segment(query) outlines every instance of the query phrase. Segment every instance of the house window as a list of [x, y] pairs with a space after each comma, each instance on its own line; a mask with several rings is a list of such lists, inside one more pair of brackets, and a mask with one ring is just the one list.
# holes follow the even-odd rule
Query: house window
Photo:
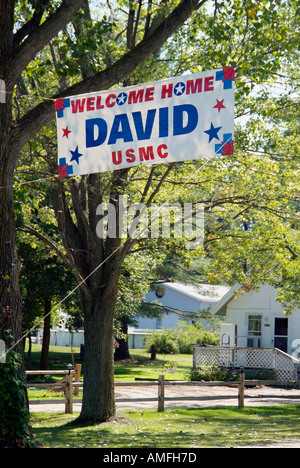
[[274, 347], [279, 349], [287, 353], [288, 343], [288, 318], [275, 318], [274, 342]]
[[260, 315], [249, 315], [248, 320], [248, 335], [247, 346], [250, 347], [258, 347], [258, 349], [261, 345], [261, 340], [262, 320], [262, 316]]

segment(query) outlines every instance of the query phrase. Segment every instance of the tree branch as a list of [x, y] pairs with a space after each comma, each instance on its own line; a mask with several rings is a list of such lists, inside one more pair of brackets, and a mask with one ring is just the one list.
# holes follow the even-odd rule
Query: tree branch
[[[57, 35], [60, 30], [64, 28], [83, 4], [85, 0], [63, 0], [62, 5], [39, 26], [37, 28], [35, 23], [27, 25], [28, 32], [31, 29], [31, 34], [16, 48], [12, 52], [7, 58], [8, 70], [8, 74], [7, 81], [15, 84], [22, 72], [39, 51], [40, 51], [48, 44], [51, 39]], [[35, 21], [37, 21], [40, 15], [36, 14]], [[22, 34], [20, 37], [24, 36], [24, 30]]]
[[39, 5], [39, 9], [35, 11], [31, 19], [27, 22], [14, 34], [13, 41], [13, 48], [16, 49], [20, 44], [26, 36], [30, 35], [39, 27], [40, 23], [41, 20], [46, 7], [49, 2], [49, 0], [45, 0], [42, 5], [40, 3]]
[[[18, 153], [27, 142], [32, 138], [46, 125], [55, 117], [53, 100], [67, 96], [90, 92], [97, 92], [108, 89], [112, 86], [118, 83], [132, 72], [145, 60], [152, 54], [158, 51], [168, 38], [181, 27], [194, 11], [204, 4], [209, 0], [181, 0], [178, 6], [153, 30], [137, 45], [120, 59], [111, 66], [97, 73], [93, 76], [85, 79], [40, 104], [27, 113], [24, 117], [20, 119], [16, 127], [12, 131], [11, 140], [15, 154]], [[73, 4], [83, 3], [78, 0]]]
[[150, 196], [147, 202], [146, 203], [147, 206], [151, 206], [150, 205], [155, 197], [159, 191], [162, 185], [169, 174], [173, 169], [175, 165], [175, 163], [170, 163], [167, 168], [165, 172], [162, 176], [158, 184], [155, 189]]
[[69, 269], [72, 271], [75, 268], [71, 264], [67, 259], [66, 257], [53, 242], [41, 233], [30, 227], [31, 226], [24, 225], [23, 227], [19, 227], [18, 230], [19, 231], [23, 232], [28, 233], [36, 237], [51, 248]]

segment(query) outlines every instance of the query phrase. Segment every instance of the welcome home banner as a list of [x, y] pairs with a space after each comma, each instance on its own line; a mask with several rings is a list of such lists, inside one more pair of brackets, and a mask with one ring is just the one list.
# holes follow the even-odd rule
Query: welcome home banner
[[219, 70], [203, 72], [125, 88], [75, 96], [56, 100], [55, 104], [58, 140], [58, 171], [60, 177], [90, 174], [145, 164], [154, 164], [193, 160], [212, 157], [218, 154], [233, 154], [234, 140], [234, 84], [235, 76], [233, 67]]

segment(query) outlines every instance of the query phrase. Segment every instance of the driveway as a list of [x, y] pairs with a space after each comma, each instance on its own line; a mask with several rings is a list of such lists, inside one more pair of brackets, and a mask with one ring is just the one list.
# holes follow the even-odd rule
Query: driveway
[[[173, 385], [165, 385], [165, 408], [188, 407], [195, 408], [225, 406], [238, 406], [238, 388], [226, 386], [210, 387], [201, 387]], [[152, 408], [157, 410], [158, 400], [158, 391], [157, 386], [117, 386], [115, 392], [117, 409], [123, 410]], [[277, 405], [300, 404], [300, 389], [268, 387], [260, 386], [262, 387], [249, 388], [245, 390], [245, 406], [260, 406]], [[65, 406], [63, 394], [61, 400], [35, 401], [30, 401], [30, 412], [64, 412]], [[74, 412], [80, 411], [82, 402], [75, 399], [73, 401], [73, 408]], [[182, 400], [175, 400], [180, 397]], [[197, 396], [200, 400], [196, 400]]]

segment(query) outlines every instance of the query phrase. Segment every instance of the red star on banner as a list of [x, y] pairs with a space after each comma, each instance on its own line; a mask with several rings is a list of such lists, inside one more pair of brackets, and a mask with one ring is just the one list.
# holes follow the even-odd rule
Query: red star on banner
[[212, 108], [216, 108], [218, 109], [218, 113], [220, 113], [220, 110], [224, 108], [224, 109], [226, 108], [223, 103], [224, 103], [224, 99], [220, 100], [217, 99], [217, 104]]
[[63, 137], [67, 137], [68, 138], [69, 133], [70, 133], [72, 132], [68, 129], [68, 125], [67, 127], [62, 129], [63, 131]]

